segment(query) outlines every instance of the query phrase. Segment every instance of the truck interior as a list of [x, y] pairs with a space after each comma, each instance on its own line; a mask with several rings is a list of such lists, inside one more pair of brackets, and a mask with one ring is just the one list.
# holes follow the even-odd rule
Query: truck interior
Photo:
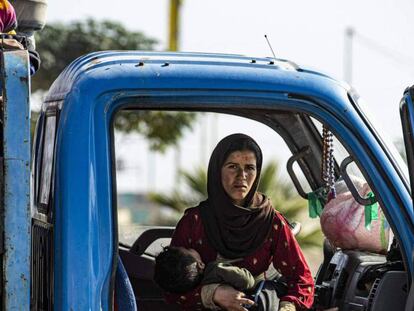
[[[375, 192], [375, 186], [352, 154], [352, 149], [335, 129], [327, 127], [316, 117], [304, 112], [289, 110], [218, 108], [207, 111], [197, 108], [186, 111], [169, 110], [165, 113], [195, 113], [198, 134], [197, 145], [184, 150], [167, 151], [173, 159], [171, 163], [188, 160], [181, 153], [200, 158], [198, 165], [205, 168], [213, 145], [223, 138], [217, 134], [217, 119], [229, 120], [219, 124], [228, 124], [228, 133], [241, 131], [255, 138], [261, 146], [271, 147], [270, 154], [264, 149], [264, 160], [272, 161], [275, 154], [286, 155], [285, 163], [279, 164], [282, 177], [290, 180], [289, 189], [297, 194], [290, 200], [301, 200], [304, 208], [295, 214], [298, 219], [287, 219], [291, 221], [300, 221], [303, 230], [297, 235], [298, 240], [311, 231], [318, 235], [319, 247], [313, 247], [311, 252], [305, 254], [313, 269], [316, 286], [316, 292], [313, 310], [372, 310], [404, 310], [410, 284], [406, 269], [406, 260], [399, 250], [398, 234], [393, 235], [392, 224], [387, 221], [387, 209], [382, 207], [380, 194]], [[126, 270], [134, 292], [138, 310], [180, 310], [177, 306], [165, 304], [161, 290], [154, 282], [152, 278], [155, 257], [162, 248], [168, 244], [180, 214], [167, 205], [172, 202], [165, 199], [163, 204], [154, 202], [148, 195], [137, 195], [140, 189], [146, 193], [165, 193], [168, 187], [155, 186], [159, 179], [177, 178], [177, 168], [160, 158], [157, 163], [155, 153], [150, 151], [143, 157], [143, 150], [149, 150], [149, 144], [142, 135], [127, 135], [115, 126], [122, 114], [138, 115], [141, 110], [132, 107], [119, 111], [113, 122], [113, 142], [114, 170], [116, 174], [115, 190], [117, 195], [117, 222], [119, 246], [119, 256]], [[343, 227], [339, 229], [347, 247], [339, 247], [325, 236], [324, 223], [317, 217], [313, 219], [309, 217], [308, 205], [320, 216], [322, 207], [328, 203], [326, 191], [335, 187], [338, 196], [344, 192], [358, 209], [349, 211], [349, 221], [341, 223]], [[372, 222], [361, 225], [367, 234], [379, 234], [383, 249], [375, 251], [370, 245], [353, 247], [351, 242], [357, 230], [351, 217], [361, 218], [361, 208], [367, 216], [366, 207], [375, 205], [377, 212], [372, 218]], [[252, 122], [268, 133], [263, 144], [257, 137], [257, 128], [249, 126]], [[178, 190], [196, 200], [195, 190], [181, 185]], [[361, 184], [370, 188], [370, 197], [361, 192]], [[194, 128], [185, 130], [183, 136], [196, 132]], [[376, 222], [380, 230], [373, 233]], [[318, 201], [320, 205], [319, 210], [314, 206]], [[188, 147], [188, 141], [180, 144]], [[145, 181], [148, 186], [140, 188]], [[284, 207], [276, 204], [275, 209]], [[148, 113], [158, 113], [157, 109]], [[211, 132], [203, 132], [206, 127]]]

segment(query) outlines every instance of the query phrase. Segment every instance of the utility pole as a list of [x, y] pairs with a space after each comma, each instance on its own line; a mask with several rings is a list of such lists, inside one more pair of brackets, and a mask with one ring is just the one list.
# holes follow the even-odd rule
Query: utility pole
[[343, 67], [344, 65], [343, 71], [344, 77], [343, 77], [346, 82], [351, 85], [352, 84], [353, 64], [353, 39], [355, 35], [355, 30], [351, 27], [347, 27], [345, 30], [344, 51], [344, 57], [343, 55], [344, 62]]
[[[179, 48], [179, 34], [180, 16], [180, 12], [181, 0], [170, 0], [169, 23], [169, 51], [177, 51]], [[179, 191], [181, 182], [181, 150], [180, 146], [178, 142], [175, 148], [175, 160], [176, 170], [175, 174], [176, 174], [175, 178], [176, 182], [175, 189]]]
[[170, 0], [169, 22], [169, 50], [172, 51], [177, 51], [179, 48], [179, 34], [180, 16], [180, 12], [181, 0]]

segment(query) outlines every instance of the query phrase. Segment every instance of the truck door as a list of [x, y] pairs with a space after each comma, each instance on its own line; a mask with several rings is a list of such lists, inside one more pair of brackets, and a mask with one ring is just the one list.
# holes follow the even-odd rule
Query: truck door
[[[406, 151], [407, 161], [409, 171], [410, 179], [411, 191], [411, 195], [414, 199], [414, 106], [413, 102], [414, 94], [414, 86], [410, 86], [412, 87], [407, 88], [402, 99], [400, 103], [400, 112], [402, 124], [403, 134]], [[405, 310], [408, 311], [414, 310], [414, 272], [411, 272], [411, 287], [407, 301]], [[411, 259], [414, 263], [414, 252], [411, 257]]]

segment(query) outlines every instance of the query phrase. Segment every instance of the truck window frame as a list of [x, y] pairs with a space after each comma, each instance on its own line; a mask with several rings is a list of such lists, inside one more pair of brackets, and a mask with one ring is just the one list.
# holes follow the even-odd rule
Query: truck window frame
[[[55, 152], [57, 128], [58, 124], [58, 110], [56, 106], [50, 106], [45, 112], [42, 121], [40, 148], [38, 149], [39, 163], [38, 173], [36, 178], [38, 187], [36, 187], [36, 200], [39, 214], [40, 213], [47, 215], [49, 214], [49, 209], [52, 196], [53, 198], [54, 180]], [[52, 119], [54, 119], [51, 124], [50, 131], [48, 127], [48, 120]], [[48, 171], [45, 171], [45, 166]]]
[[39, 179], [40, 172], [40, 161], [36, 160], [41, 157], [42, 144], [43, 140], [43, 131], [44, 115], [40, 112], [38, 118], [36, 125], [33, 138], [32, 155], [32, 160], [33, 182], [33, 202], [37, 205], [38, 199], [39, 184], [40, 178]]

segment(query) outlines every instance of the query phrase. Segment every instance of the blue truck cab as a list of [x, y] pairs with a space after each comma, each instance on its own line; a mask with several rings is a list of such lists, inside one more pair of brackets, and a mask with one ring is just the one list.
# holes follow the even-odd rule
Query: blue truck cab
[[[414, 311], [414, 248], [413, 182], [408, 179], [413, 173], [413, 141], [414, 109], [412, 100], [414, 89], [407, 88], [400, 104], [409, 171], [386, 144], [360, 108], [356, 94], [349, 86], [324, 74], [304, 68], [286, 60], [215, 54], [104, 51], [90, 54], [76, 60], [64, 70], [51, 87], [42, 107], [33, 142], [31, 206], [30, 303], [34, 310], [113, 310], [116, 271], [122, 260], [128, 274], [139, 310], [177, 310], [177, 306], [165, 304], [151, 277], [155, 258], [145, 253], [145, 248], [156, 239], [170, 236], [173, 229], [155, 228], [137, 237], [132, 245], [119, 245], [116, 190], [117, 186], [114, 141], [114, 121], [120, 112], [158, 111], [211, 112], [233, 115], [263, 123], [282, 138], [291, 153], [287, 168], [298, 193], [309, 200], [309, 194], [327, 186], [322, 174], [324, 147], [322, 125], [343, 147], [346, 156], [336, 157], [330, 173], [334, 183], [344, 180], [358, 202], [364, 205], [367, 199], [360, 196], [353, 186], [346, 169], [349, 164], [354, 163], [371, 189], [394, 235], [393, 251], [397, 251], [401, 265], [394, 265], [387, 254], [373, 254], [357, 249], [326, 249], [316, 279], [316, 293], [314, 310], [389, 310], [391, 305], [397, 310]], [[380, 264], [388, 263], [375, 276], [370, 288], [362, 290], [358, 282]], [[292, 164], [296, 164], [304, 178], [298, 178]]]

